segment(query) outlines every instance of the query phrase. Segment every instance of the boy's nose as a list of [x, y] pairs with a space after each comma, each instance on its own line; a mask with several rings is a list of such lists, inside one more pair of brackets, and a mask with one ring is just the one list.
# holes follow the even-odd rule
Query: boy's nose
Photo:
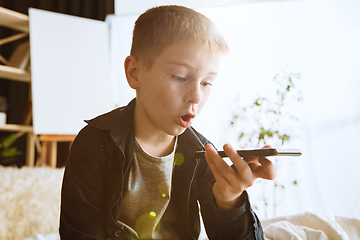
[[190, 103], [196, 104], [200, 102], [201, 102], [202, 97], [201, 92], [200, 86], [195, 86], [197, 87], [194, 87], [190, 89], [189, 90], [186, 96], [186, 101]]

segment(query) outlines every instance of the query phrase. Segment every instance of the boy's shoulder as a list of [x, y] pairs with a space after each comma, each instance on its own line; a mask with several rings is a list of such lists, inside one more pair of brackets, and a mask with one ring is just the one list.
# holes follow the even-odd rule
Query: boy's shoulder
[[135, 101], [133, 100], [125, 107], [120, 107], [98, 116], [94, 118], [89, 120], [84, 120], [88, 125], [83, 128], [78, 134], [74, 142], [80, 143], [89, 142], [89, 143], [102, 141], [109, 142], [114, 142], [118, 146], [124, 146], [124, 142], [130, 139], [134, 140], [133, 125], [133, 121], [134, 109]]
[[132, 124], [135, 106], [135, 99], [134, 99], [126, 106], [117, 108], [110, 111], [106, 113], [100, 115], [94, 118], [89, 120], [85, 120], [85, 121], [89, 126], [105, 130], [111, 130], [119, 126], [119, 123], [121, 123], [121, 126], [128, 126], [128, 124]]

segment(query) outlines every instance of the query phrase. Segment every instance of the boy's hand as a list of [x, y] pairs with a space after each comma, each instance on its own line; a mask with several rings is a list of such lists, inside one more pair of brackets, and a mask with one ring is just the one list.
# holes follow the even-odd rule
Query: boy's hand
[[[225, 152], [229, 157], [233, 163], [232, 168], [222, 159], [211, 144], [207, 144], [205, 150], [205, 157], [210, 168], [216, 180], [216, 182], [213, 187], [213, 193], [217, 204], [220, 208], [227, 209], [231, 209], [239, 207], [239, 197], [245, 189], [253, 185], [254, 181], [258, 178], [262, 178], [271, 180], [276, 177], [276, 173], [275, 168], [271, 161], [263, 157], [248, 158], [244, 159], [238, 155], [235, 149], [234, 150], [230, 144], [225, 144], [223, 148]], [[270, 148], [268, 145], [263, 148]]]

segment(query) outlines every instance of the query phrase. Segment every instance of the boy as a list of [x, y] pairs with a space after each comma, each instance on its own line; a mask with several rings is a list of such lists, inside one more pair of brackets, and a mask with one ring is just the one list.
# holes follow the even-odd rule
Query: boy
[[[211, 86], [217, 74], [220, 59], [228, 50], [225, 41], [215, 28], [212, 22], [204, 16], [188, 8], [177, 6], [160, 6], [148, 10], [138, 18], [134, 28], [131, 55], [126, 58], [124, 65], [128, 83], [136, 92], [136, 98], [125, 107], [117, 109], [89, 121], [87, 126], [80, 131], [72, 146], [64, 176], [62, 194], [60, 225], [60, 239], [197, 239], [200, 231], [198, 201], [201, 208], [201, 212], [209, 239], [263, 239], [262, 229], [259, 221], [250, 206], [245, 189], [253, 184], [257, 177], [271, 179], [275, 177], [274, 166], [266, 159], [248, 159], [246, 163], [229, 144], [223, 148], [233, 162], [233, 168], [226, 164], [207, 140], [190, 126], [193, 120], [202, 109], [210, 93]], [[193, 158], [196, 150], [206, 150], [206, 160]]]

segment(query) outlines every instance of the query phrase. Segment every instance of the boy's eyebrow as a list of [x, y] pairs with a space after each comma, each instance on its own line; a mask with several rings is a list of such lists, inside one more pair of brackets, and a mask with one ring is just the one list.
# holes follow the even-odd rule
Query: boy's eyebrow
[[[191, 69], [194, 69], [194, 67], [186, 63], [182, 62], [169, 62], [169, 64], [184, 66]], [[216, 72], [209, 72], [210, 75], [218, 75], [218, 73]]]

